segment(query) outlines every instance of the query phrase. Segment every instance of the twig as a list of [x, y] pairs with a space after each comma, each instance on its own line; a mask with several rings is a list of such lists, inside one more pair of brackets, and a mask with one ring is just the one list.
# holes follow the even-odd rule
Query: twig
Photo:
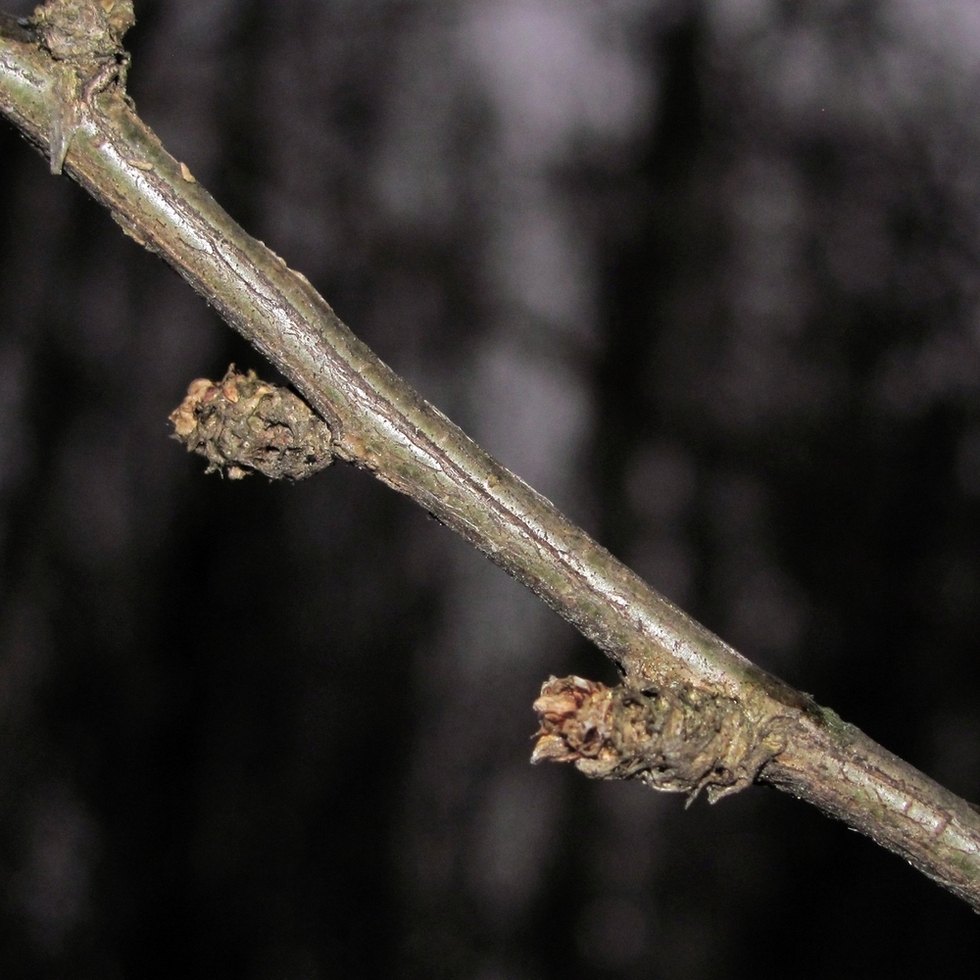
[[[234, 223], [138, 117], [119, 85], [84, 85], [81, 96], [65, 106], [59, 65], [50, 51], [7, 18], [0, 18], [0, 109], [46, 155], [62, 148], [52, 137], [67, 118], [72, 121], [64, 169], [109, 210], [128, 235], [169, 262], [236, 329], [273, 362], [330, 426], [333, 452], [409, 496], [519, 580], [599, 646], [621, 667], [629, 690], [647, 697], [670, 691], [690, 705], [731, 705], [717, 717], [738, 719], [738, 738], [749, 746], [736, 782], [765, 781], [812, 803], [891, 849], [980, 911], [980, 813], [787, 684], [761, 670], [670, 603], [565, 518], [549, 502], [481, 450], [472, 440], [415, 392], [349, 331], [304, 277]], [[105, 64], [125, 64], [121, 51], [108, 63], [103, 44], [97, 52]]]

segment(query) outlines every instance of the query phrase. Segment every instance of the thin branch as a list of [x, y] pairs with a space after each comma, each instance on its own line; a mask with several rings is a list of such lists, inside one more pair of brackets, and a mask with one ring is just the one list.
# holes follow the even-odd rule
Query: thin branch
[[[560, 514], [551, 503], [494, 460], [401, 379], [349, 331], [303, 276], [233, 222], [136, 114], [122, 87], [126, 55], [96, 42], [79, 59], [53, 53], [42, 32], [29, 33], [7, 16], [0, 20], [0, 109], [37, 147], [78, 182], [106, 207], [128, 235], [169, 262], [228, 322], [274, 363], [329, 425], [333, 454], [374, 473], [382, 482], [407, 495], [533, 591], [617, 662], [636, 697], [677, 699], [686, 706], [708, 705], [746, 744], [738, 784], [760, 779], [813, 803], [897, 853], [980, 911], [980, 813], [779, 679], [758, 668], [665, 599]], [[108, 8], [118, 21], [123, 0], [88, 4], [59, 0], [61, 8]]]

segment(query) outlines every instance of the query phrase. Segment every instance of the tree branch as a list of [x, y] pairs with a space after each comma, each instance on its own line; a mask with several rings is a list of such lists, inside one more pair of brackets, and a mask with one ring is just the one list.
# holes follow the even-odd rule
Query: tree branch
[[[126, 57], [108, 32], [77, 55], [57, 50], [51, 42], [52, 9], [102, 8], [117, 26], [124, 19], [123, 0], [89, 4], [57, 0], [30, 30], [7, 16], [0, 17], [0, 110], [45, 154], [102, 203], [130, 237], [165, 259], [237, 330], [274, 363], [330, 426], [331, 451], [410, 497], [515, 577], [606, 652], [624, 672], [628, 697], [683, 704], [686, 711], [712, 711], [690, 730], [736, 724], [738, 743], [746, 745], [735, 780], [740, 785], [759, 779], [811, 802], [895, 852], [980, 911], [980, 813], [792, 687], [766, 673], [663, 598], [567, 519], [547, 500], [503, 467], [411, 388], [349, 331], [303, 276], [235, 224], [138, 117], [122, 86]], [[704, 786], [735, 786], [711, 776], [715, 763], [699, 776]], [[643, 729], [655, 739], [657, 725]]]

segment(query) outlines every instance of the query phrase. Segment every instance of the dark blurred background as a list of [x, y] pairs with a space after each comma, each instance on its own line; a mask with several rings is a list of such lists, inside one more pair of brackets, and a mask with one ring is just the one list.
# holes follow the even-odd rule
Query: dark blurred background
[[[971, 0], [137, 0], [130, 89], [143, 116], [235, 218], [310, 278], [361, 338], [485, 446], [677, 602], [742, 650], [968, 799], [980, 799], [980, 18]], [[14, 978], [665, 978], [973, 976], [980, 935], [974, 913], [876, 845], [773, 790], [757, 787], [710, 808], [627, 784], [593, 784], [566, 767], [529, 767], [534, 697], [549, 673], [614, 678], [610, 664], [537, 601], [412, 504], [354, 469], [337, 466], [301, 485], [221, 481], [169, 439], [167, 416], [195, 376], [219, 377], [230, 363], [272, 373], [165, 265], [147, 255], [3, 122], [0, 148], [0, 976]]]

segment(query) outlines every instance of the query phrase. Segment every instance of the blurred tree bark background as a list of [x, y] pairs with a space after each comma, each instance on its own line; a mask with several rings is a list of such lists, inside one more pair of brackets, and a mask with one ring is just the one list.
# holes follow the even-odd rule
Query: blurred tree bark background
[[[425, 396], [662, 591], [734, 645], [966, 798], [980, 799], [980, 122], [980, 24], [970, 0], [595, 0], [137, 0], [130, 90], [143, 117], [239, 222], [308, 276], [350, 326]], [[110, 218], [4, 125], [0, 137], [0, 975], [15, 977], [234, 977], [673, 978], [807, 977], [953, 971], [977, 937], [973, 912], [886, 852], [778, 793], [755, 788], [709, 809], [627, 784], [591, 784], [569, 768], [530, 769], [531, 701], [550, 672], [612, 679], [612, 667], [574, 631], [464, 543], [364, 474], [338, 466], [297, 487], [211, 478], [169, 438], [166, 418], [194, 377], [265, 365], [168, 268], [123, 237]]]

